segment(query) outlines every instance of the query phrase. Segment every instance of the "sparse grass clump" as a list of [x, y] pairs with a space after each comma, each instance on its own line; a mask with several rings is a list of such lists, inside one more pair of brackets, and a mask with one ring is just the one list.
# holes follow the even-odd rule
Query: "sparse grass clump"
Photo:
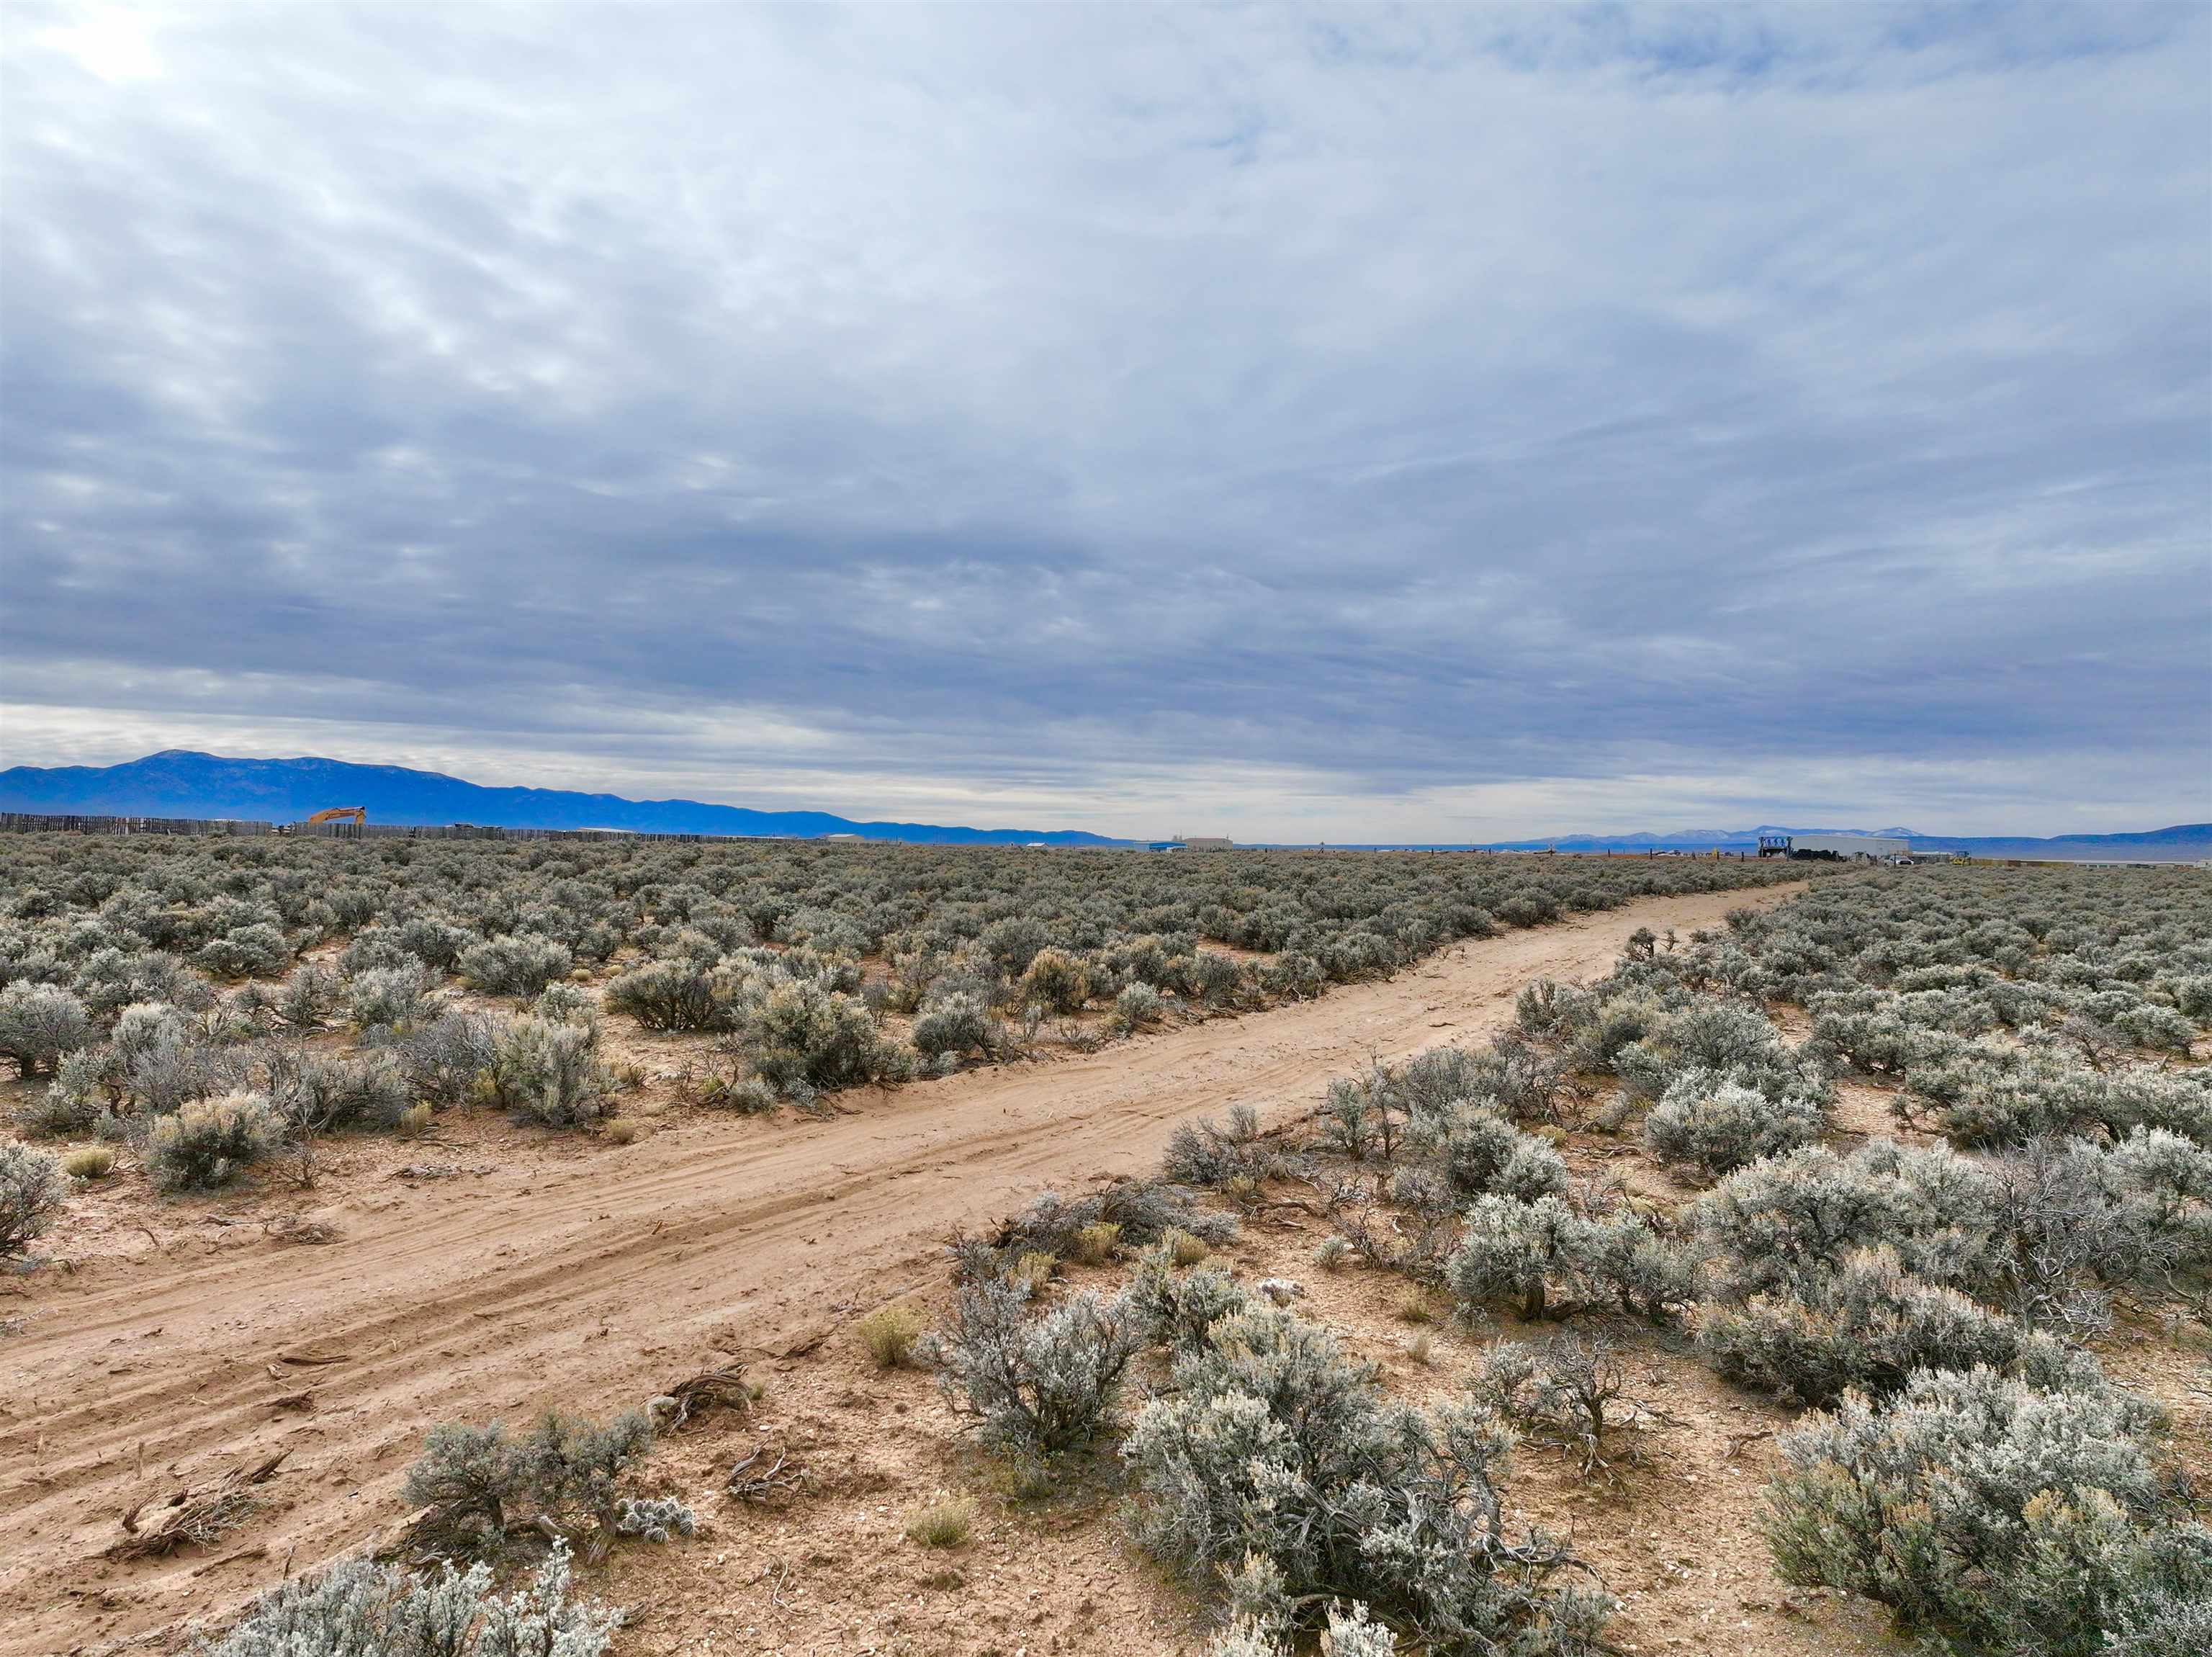
[[939, 1500], [913, 1514], [907, 1522], [904, 1532], [908, 1538], [925, 1547], [933, 1549], [952, 1549], [964, 1544], [970, 1538], [975, 1517], [975, 1505], [971, 1497], [956, 1496]]
[[1205, 1259], [1211, 1252], [1211, 1246], [1205, 1240], [1179, 1228], [1169, 1229], [1162, 1237], [1161, 1243], [1173, 1264], [1179, 1267], [1192, 1266]]
[[1079, 1264], [1091, 1267], [1103, 1264], [1114, 1258], [1119, 1247], [1121, 1227], [1111, 1221], [1100, 1221], [1083, 1228], [1078, 1232], [1071, 1256]]
[[919, 1307], [903, 1301], [882, 1307], [861, 1318], [855, 1329], [862, 1345], [879, 1370], [908, 1368], [926, 1321]]
[[62, 1171], [75, 1179], [89, 1182], [105, 1179], [113, 1171], [118, 1159], [113, 1148], [105, 1146], [82, 1147], [65, 1154], [61, 1161]]

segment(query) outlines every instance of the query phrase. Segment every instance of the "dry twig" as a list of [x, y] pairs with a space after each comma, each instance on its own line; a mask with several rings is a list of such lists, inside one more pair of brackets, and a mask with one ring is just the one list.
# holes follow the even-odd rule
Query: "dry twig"
[[702, 1372], [673, 1386], [663, 1396], [671, 1402], [655, 1412], [665, 1417], [655, 1423], [662, 1431], [678, 1431], [692, 1418], [715, 1408], [728, 1408], [743, 1413], [750, 1410], [759, 1396], [759, 1389], [744, 1380], [744, 1365], [734, 1363]]
[[264, 1221], [264, 1233], [279, 1243], [300, 1245], [323, 1245], [338, 1240], [343, 1234], [335, 1225], [318, 1221], [303, 1221], [294, 1215], [283, 1215]]
[[187, 1544], [207, 1544], [241, 1522], [262, 1504], [251, 1488], [266, 1483], [290, 1453], [283, 1450], [250, 1469], [233, 1471], [210, 1489], [196, 1495], [187, 1487], [170, 1497], [152, 1528], [143, 1528], [144, 1502], [136, 1504], [120, 1517], [125, 1536], [106, 1550], [106, 1557], [121, 1560], [164, 1556]]
[[764, 1502], [779, 1494], [795, 1492], [800, 1488], [805, 1476], [804, 1468], [789, 1465], [782, 1451], [775, 1451], [773, 1462], [763, 1463], [771, 1453], [767, 1446], [759, 1446], [733, 1466], [726, 1482], [726, 1491], [739, 1501]]

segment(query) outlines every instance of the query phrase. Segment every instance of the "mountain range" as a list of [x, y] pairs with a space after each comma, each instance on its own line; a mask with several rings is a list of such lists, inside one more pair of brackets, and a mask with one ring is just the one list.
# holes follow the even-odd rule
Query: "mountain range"
[[241, 819], [295, 823], [325, 807], [362, 806], [371, 823], [416, 826], [461, 823], [516, 828], [594, 829], [747, 837], [819, 838], [837, 833], [915, 844], [1109, 846], [1121, 843], [1085, 832], [995, 829], [853, 819], [816, 811], [772, 812], [683, 800], [635, 801], [616, 795], [529, 788], [488, 788], [435, 772], [313, 758], [275, 759], [233, 758], [171, 749], [108, 767], [12, 767], [0, 771], [0, 812]]
[[[465, 823], [518, 828], [596, 829], [745, 837], [857, 835], [870, 839], [933, 844], [1042, 844], [1105, 847], [1133, 844], [1084, 832], [1001, 829], [852, 819], [822, 812], [773, 812], [684, 800], [635, 801], [611, 795], [528, 788], [488, 788], [435, 772], [319, 758], [249, 759], [171, 750], [107, 767], [12, 767], [0, 771], [0, 812], [296, 820], [329, 806], [363, 806], [371, 822], [412, 826]], [[1753, 850], [1763, 833], [1863, 833], [1905, 838], [1918, 850], [1999, 857], [2212, 862], [2212, 824], [2192, 824], [2142, 832], [2033, 838], [1929, 836], [1902, 827], [1870, 830], [1778, 826], [1601, 836], [1582, 834], [1486, 844], [1479, 850], [1579, 852]]]
[[2212, 824], [2190, 824], [2146, 832], [2049, 837], [1952, 837], [1927, 835], [1903, 826], [1871, 830], [1830, 827], [1768, 825], [1741, 830], [1701, 830], [1609, 836], [1573, 835], [1486, 844], [1482, 850], [1524, 851], [1553, 850], [1562, 852], [1671, 850], [1699, 852], [1711, 850], [1753, 851], [1762, 835], [1859, 835], [1905, 839], [1917, 850], [1987, 857], [2077, 861], [2123, 860], [2199, 862], [2212, 860]]

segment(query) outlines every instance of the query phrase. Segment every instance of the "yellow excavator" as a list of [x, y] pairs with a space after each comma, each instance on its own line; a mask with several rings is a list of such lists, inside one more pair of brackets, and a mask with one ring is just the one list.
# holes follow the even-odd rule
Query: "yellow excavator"
[[304, 819], [304, 825], [313, 825], [327, 823], [345, 821], [365, 825], [368, 819], [365, 807], [325, 808], [314, 813]]

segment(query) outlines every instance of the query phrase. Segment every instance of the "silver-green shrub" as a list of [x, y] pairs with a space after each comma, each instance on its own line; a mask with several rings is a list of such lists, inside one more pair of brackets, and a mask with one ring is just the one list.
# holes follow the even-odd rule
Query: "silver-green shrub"
[[1141, 1343], [1135, 1319], [1126, 1300], [1108, 1301], [1090, 1291], [1033, 1313], [1025, 1288], [1008, 1279], [992, 1276], [969, 1280], [957, 1289], [950, 1322], [933, 1340], [931, 1349], [947, 1395], [963, 1400], [977, 1416], [983, 1441], [993, 1448], [1030, 1456], [1049, 1456], [1081, 1447], [1094, 1440], [1106, 1426], [1128, 1362]]
[[1832, 1270], [1801, 1278], [1787, 1292], [1757, 1295], [1741, 1305], [1714, 1303], [1701, 1313], [1697, 1337], [1700, 1352], [1721, 1374], [1744, 1385], [1766, 1389], [1816, 1405], [1832, 1403], [1850, 1387], [1879, 1396], [1895, 1392], [1920, 1369], [2009, 1368], [2039, 1340], [2016, 1321], [1984, 1307], [1957, 1290], [1916, 1281], [1903, 1270], [1893, 1249], [1879, 1247], [1849, 1253]]
[[540, 1518], [562, 1528], [587, 1518], [611, 1528], [616, 1520], [618, 1479], [629, 1465], [651, 1449], [653, 1430], [645, 1415], [631, 1410], [603, 1423], [583, 1417], [548, 1411], [526, 1435], [512, 1435], [498, 1419], [482, 1428], [448, 1422], [432, 1427], [404, 1481], [402, 1497], [411, 1504], [434, 1509], [430, 1528], [449, 1544], [482, 1549], [498, 1545], [516, 1526]]
[[414, 1025], [423, 1017], [432, 982], [428, 968], [411, 959], [400, 966], [371, 969], [357, 974], [349, 984], [349, 1015], [356, 1027], [364, 1031], [381, 1027], [396, 1029]]
[[173, 1191], [212, 1190], [225, 1185], [246, 1168], [273, 1155], [283, 1142], [283, 1123], [266, 1099], [258, 1093], [240, 1091], [218, 1099], [190, 1103], [155, 1122], [146, 1138], [144, 1155], [149, 1174], [159, 1189]]
[[569, 1550], [558, 1541], [529, 1581], [505, 1597], [493, 1593], [492, 1570], [481, 1562], [463, 1572], [445, 1563], [433, 1573], [417, 1573], [364, 1557], [343, 1561], [322, 1572], [292, 1581], [257, 1600], [223, 1637], [195, 1644], [192, 1657], [604, 1657], [620, 1619], [618, 1613], [592, 1603], [570, 1600]]
[[489, 993], [526, 998], [537, 996], [553, 980], [565, 977], [574, 963], [568, 947], [552, 939], [532, 934], [507, 934], [489, 938], [463, 949], [457, 960], [457, 972], [470, 985]]
[[1764, 1157], [1817, 1142], [1825, 1125], [1825, 1112], [1818, 1099], [1788, 1090], [1774, 1099], [1718, 1071], [1692, 1068], [1676, 1075], [1646, 1118], [1644, 1130], [1646, 1142], [1662, 1159], [1690, 1163], [1710, 1174], [1725, 1173]]
[[916, 1051], [931, 1057], [977, 1051], [988, 1055], [1000, 1045], [1003, 1035], [986, 1005], [977, 997], [963, 994], [951, 994], [927, 1002], [915, 1023], [910, 1039]]
[[2176, 1599], [2212, 1596], [2212, 1556], [2197, 1526], [2185, 1541], [2168, 1529], [2177, 1517], [2132, 1416], [2113, 1393], [2095, 1388], [2046, 1392], [1984, 1368], [1919, 1374], [1885, 1404], [1850, 1392], [1833, 1412], [1815, 1416], [1778, 1441], [1786, 1468], [1768, 1489], [1765, 1530], [1784, 1580], [1861, 1593], [1892, 1606], [1902, 1621], [1976, 1649], [2034, 1650], [2055, 1657], [2090, 1657], [2161, 1575]]
[[33, 1242], [46, 1233], [66, 1203], [66, 1182], [57, 1157], [11, 1141], [0, 1141], [0, 1259], [9, 1259], [24, 1252]]
[[393, 1045], [414, 1094], [439, 1106], [451, 1106], [469, 1101], [482, 1083], [488, 1086], [497, 1064], [504, 1037], [503, 1027], [488, 1017], [465, 1012], [450, 1011], [398, 1035]]
[[1141, 1546], [1187, 1581], [1208, 1586], [1230, 1579], [1233, 1608], [1267, 1630], [1318, 1622], [1329, 1599], [1360, 1602], [1440, 1652], [1595, 1653], [1612, 1603], [1603, 1596], [1550, 1588], [1547, 1580], [1573, 1560], [1566, 1545], [1539, 1532], [1516, 1535], [1507, 1527], [1501, 1477], [1510, 1437], [1491, 1413], [1462, 1403], [1427, 1413], [1389, 1403], [1376, 1386], [1372, 1368], [1347, 1356], [1330, 1332], [1290, 1313], [1257, 1306], [1214, 1322], [1202, 1343], [1177, 1356], [1169, 1389], [1142, 1409], [1121, 1450], [1136, 1486], [1132, 1531]]
[[717, 993], [716, 976], [712, 969], [687, 959], [668, 959], [648, 962], [608, 982], [604, 1002], [609, 1011], [632, 1015], [645, 1029], [671, 1032], [698, 1032], [716, 1029], [727, 1020], [726, 996]]
[[355, 1130], [389, 1130], [396, 1126], [416, 1098], [401, 1060], [388, 1049], [373, 1048], [354, 1057], [339, 1057], [307, 1050], [276, 1048], [269, 1053], [266, 1063], [268, 1101], [284, 1122], [300, 1134], [313, 1135]]
[[278, 1016], [295, 1030], [311, 1031], [322, 1026], [346, 996], [346, 987], [337, 973], [318, 962], [304, 962], [294, 969], [274, 996], [274, 1008]]
[[526, 1014], [514, 1020], [501, 1037], [489, 1075], [492, 1095], [519, 1120], [550, 1127], [575, 1126], [599, 1118], [613, 1080], [598, 1055], [599, 1032], [593, 1026], [554, 1021]]
[[18, 979], [0, 989], [0, 1055], [13, 1062], [23, 1079], [53, 1070], [62, 1056], [93, 1044], [98, 1034], [82, 1003], [70, 991], [56, 985]]

